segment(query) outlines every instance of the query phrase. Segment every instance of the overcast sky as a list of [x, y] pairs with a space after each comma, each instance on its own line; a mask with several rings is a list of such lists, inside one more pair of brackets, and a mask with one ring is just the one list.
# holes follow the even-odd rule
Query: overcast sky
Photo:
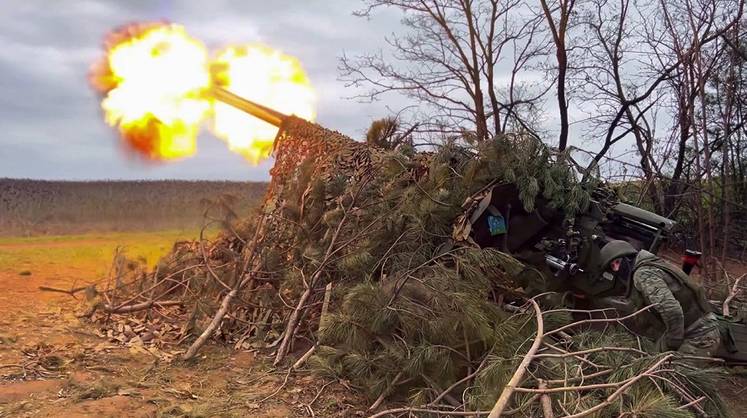
[[360, 138], [371, 120], [386, 114], [385, 103], [363, 104], [343, 98], [351, 94], [337, 78], [337, 57], [344, 51], [352, 53], [375, 50], [382, 45], [384, 36], [397, 28], [399, 16], [380, 13], [371, 20], [354, 17], [351, 12], [361, 5], [357, 0], [260, 0], [130, 0], [126, 1], [104, 0], [4, 0], [0, 6], [0, 177], [51, 179], [205, 179], [264, 180], [269, 178], [269, 163], [253, 168], [239, 156], [228, 151], [222, 142], [205, 134], [199, 138], [197, 156], [179, 161], [162, 164], [146, 163], [128, 156], [121, 149], [114, 131], [104, 124], [99, 108], [99, 99], [88, 85], [86, 78], [89, 66], [102, 55], [102, 39], [113, 28], [130, 22], [164, 20], [185, 25], [188, 32], [212, 48], [228, 44], [259, 41], [299, 57], [318, 94], [318, 122], [356, 138]]

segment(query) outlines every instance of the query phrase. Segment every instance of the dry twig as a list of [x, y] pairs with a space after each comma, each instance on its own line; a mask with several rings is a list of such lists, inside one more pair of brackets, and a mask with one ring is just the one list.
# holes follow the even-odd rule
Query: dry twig
[[[730, 291], [729, 295], [725, 299], [722, 306], [722, 312], [724, 316], [730, 316], [730, 304], [733, 299], [739, 294], [741, 290], [739, 286], [740, 281], [745, 277], [747, 277], [747, 273], [738, 277], [733, 284]], [[728, 274], [727, 277], [728, 280]]]
[[215, 314], [211, 322], [183, 355], [181, 359], [186, 360], [191, 359], [207, 341], [220, 324], [228, 309], [232, 301], [236, 296], [247, 284], [253, 280], [254, 276], [253, 272], [245, 273], [252, 265], [260, 244], [264, 237], [264, 227], [266, 219], [263, 216], [256, 227], [254, 235], [251, 241], [251, 245], [245, 250], [245, 261], [238, 266], [237, 276], [233, 288], [223, 298], [220, 309]]

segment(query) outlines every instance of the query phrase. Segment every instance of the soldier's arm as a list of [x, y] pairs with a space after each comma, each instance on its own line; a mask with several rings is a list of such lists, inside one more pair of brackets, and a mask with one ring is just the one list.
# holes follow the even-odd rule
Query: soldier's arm
[[655, 304], [653, 308], [663, 320], [665, 327], [664, 340], [669, 350], [677, 350], [683, 342], [684, 336], [684, 316], [682, 308], [680, 304], [675, 298], [661, 275], [665, 273], [657, 269], [643, 267], [637, 270], [634, 276], [634, 284], [636, 288], [650, 304]]

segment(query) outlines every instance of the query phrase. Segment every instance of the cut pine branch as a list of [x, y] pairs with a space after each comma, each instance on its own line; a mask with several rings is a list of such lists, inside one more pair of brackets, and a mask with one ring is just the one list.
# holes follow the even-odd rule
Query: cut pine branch
[[534, 299], [530, 299], [529, 301], [534, 309], [537, 323], [537, 330], [535, 338], [532, 345], [524, 357], [511, 378], [504, 388], [487, 418], [499, 418], [507, 406], [514, 391], [520, 384], [529, 365], [533, 360], [537, 351], [540, 347], [544, 336], [544, 325], [542, 312], [538, 304]]

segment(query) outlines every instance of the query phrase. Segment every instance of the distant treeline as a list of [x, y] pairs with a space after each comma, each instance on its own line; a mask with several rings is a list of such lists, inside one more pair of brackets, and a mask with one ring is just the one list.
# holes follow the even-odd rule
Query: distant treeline
[[0, 178], [0, 235], [63, 234], [97, 231], [122, 231], [185, 228], [196, 228], [202, 225], [204, 209], [214, 202], [228, 203], [231, 209], [241, 216], [245, 214], [258, 203], [268, 185], [263, 182], [201, 181], [49, 181]]

